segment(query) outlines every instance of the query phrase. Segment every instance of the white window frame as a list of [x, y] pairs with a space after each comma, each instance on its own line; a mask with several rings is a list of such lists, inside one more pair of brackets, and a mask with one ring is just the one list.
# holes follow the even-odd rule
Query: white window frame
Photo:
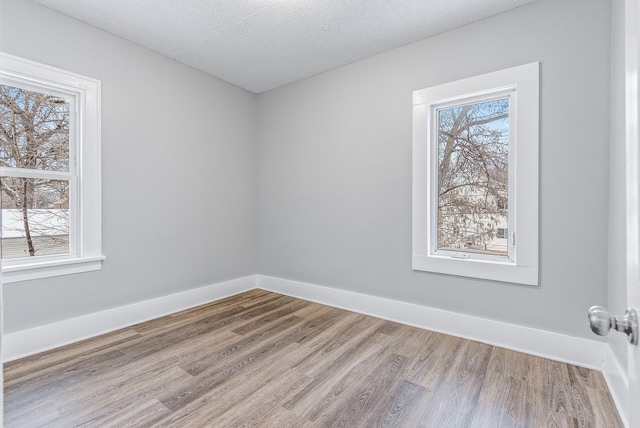
[[28, 257], [2, 260], [2, 277], [4, 283], [9, 283], [70, 274], [100, 270], [104, 259], [101, 246], [101, 82], [97, 80], [15, 56], [0, 52], [0, 83], [45, 93], [63, 96], [70, 101], [70, 161], [69, 172], [18, 170], [14, 168], [0, 168], [0, 176], [30, 176], [69, 180], [70, 186], [70, 226], [75, 231], [74, 242], [70, 242], [70, 254]]
[[[538, 285], [538, 189], [539, 113], [539, 62], [532, 63], [414, 91], [413, 96], [413, 191], [412, 229], [413, 241], [412, 265], [414, 270], [440, 273], [530, 285]], [[495, 256], [462, 251], [449, 251], [437, 250], [437, 140], [436, 111], [440, 109], [504, 97], [506, 93], [510, 98], [509, 139], [508, 256]]]

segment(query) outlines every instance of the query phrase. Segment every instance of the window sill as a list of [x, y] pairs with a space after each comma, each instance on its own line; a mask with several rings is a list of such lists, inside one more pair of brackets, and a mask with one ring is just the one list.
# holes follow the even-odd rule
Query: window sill
[[537, 267], [533, 266], [516, 265], [512, 262], [471, 259], [461, 259], [449, 257], [419, 255], [413, 254], [413, 270], [439, 273], [511, 283], [538, 286], [538, 272]]
[[11, 266], [2, 268], [2, 283], [4, 284], [32, 280], [72, 274], [101, 270], [102, 262], [107, 257], [103, 256], [93, 257], [79, 258], [64, 260], [30, 263], [22, 265]]

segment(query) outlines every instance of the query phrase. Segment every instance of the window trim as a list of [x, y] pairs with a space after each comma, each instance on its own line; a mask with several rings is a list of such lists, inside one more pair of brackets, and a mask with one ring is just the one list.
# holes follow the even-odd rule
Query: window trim
[[[414, 270], [440, 273], [530, 285], [538, 285], [538, 227], [539, 75], [539, 62], [524, 65], [464, 79], [414, 91], [413, 96], [413, 230], [412, 266]], [[489, 99], [508, 90], [515, 90], [514, 103], [510, 108], [514, 113], [510, 120], [510, 130], [515, 142], [509, 148], [509, 216], [508, 220], [510, 257], [469, 257], [471, 253], [435, 251], [436, 227], [437, 194], [434, 173], [431, 163], [437, 143], [433, 136], [434, 110], [438, 107], [459, 100], [461, 105], [476, 100]]]
[[[99, 270], [105, 258], [102, 254], [101, 239], [101, 81], [12, 55], [0, 52], [0, 83], [38, 90], [43, 87], [53, 92], [59, 92], [75, 98], [77, 121], [72, 131], [76, 133], [75, 159], [70, 159], [70, 172], [75, 169], [78, 199], [75, 212], [70, 212], [71, 220], [77, 222], [77, 249], [76, 254], [2, 260], [3, 283], [9, 283], [69, 274]], [[70, 146], [70, 157], [74, 149]]]

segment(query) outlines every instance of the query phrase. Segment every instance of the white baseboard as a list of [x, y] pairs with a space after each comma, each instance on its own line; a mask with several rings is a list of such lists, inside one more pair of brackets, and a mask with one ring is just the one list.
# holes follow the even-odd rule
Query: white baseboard
[[102, 334], [196, 306], [207, 303], [257, 288], [257, 275], [243, 277], [153, 299], [111, 309], [37, 327], [3, 335], [2, 360], [6, 362]]
[[622, 367], [613, 352], [610, 346], [606, 344], [605, 351], [605, 358], [603, 372], [604, 377], [614, 402], [625, 427], [629, 427], [628, 419], [629, 405], [628, 399], [630, 395], [629, 390], [629, 382], [626, 371]]
[[525, 353], [602, 371], [604, 364], [605, 342], [596, 341], [507, 323], [428, 307], [369, 295], [306, 283], [266, 276], [258, 274], [258, 287], [267, 290], [344, 309], [417, 327], [485, 343]]
[[547, 358], [603, 371], [605, 354], [605, 343], [457, 313], [369, 295], [322, 286], [261, 275], [253, 275], [116, 308], [3, 335], [2, 359], [6, 362], [129, 326], [256, 288], [259, 288], [409, 325], [473, 340]]

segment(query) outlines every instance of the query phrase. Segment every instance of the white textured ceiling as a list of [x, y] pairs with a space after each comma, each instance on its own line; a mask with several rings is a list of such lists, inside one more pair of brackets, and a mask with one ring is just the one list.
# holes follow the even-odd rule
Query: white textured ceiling
[[535, 0], [33, 0], [41, 4], [129, 40], [256, 93], [264, 91], [314, 75], [487, 17]]

